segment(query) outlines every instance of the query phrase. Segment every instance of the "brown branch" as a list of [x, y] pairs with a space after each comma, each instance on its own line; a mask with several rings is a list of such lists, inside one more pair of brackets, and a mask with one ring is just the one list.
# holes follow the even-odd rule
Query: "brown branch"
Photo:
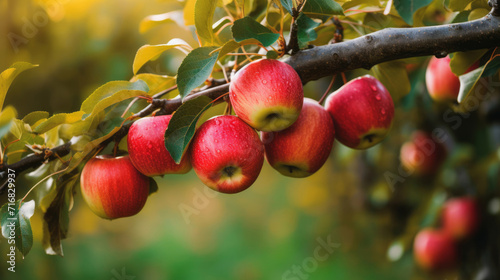
[[[498, 0], [493, 0], [489, 2], [493, 8], [491, 13], [483, 18], [474, 21], [456, 24], [416, 28], [390, 28], [375, 32], [350, 41], [327, 45], [301, 51], [283, 60], [296, 70], [304, 83], [324, 77], [359, 68], [369, 69], [376, 64], [393, 60], [412, 57], [432, 55], [443, 56], [452, 52], [491, 48], [500, 46], [500, 22], [498, 4]], [[222, 84], [190, 94], [183, 99], [175, 98], [170, 100], [154, 99], [152, 103], [134, 116], [143, 117], [148, 115], [160, 108], [159, 114], [171, 114], [186, 101], [204, 95], [214, 99], [229, 91], [229, 84]], [[14, 169], [18, 173], [33, 167], [41, 165], [45, 160], [42, 155], [30, 155], [11, 165], [0, 165], [0, 171], [5, 171], [9, 168]], [[105, 145], [127, 135], [131, 122], [122, 127], [115, 135], [102, 143]], [[60, 156], [67, 155], [70, 151], [70, 144], [66, 143], [50, 150]], [[58, 157], [52, 156], [47, 160], [52, 160]]]

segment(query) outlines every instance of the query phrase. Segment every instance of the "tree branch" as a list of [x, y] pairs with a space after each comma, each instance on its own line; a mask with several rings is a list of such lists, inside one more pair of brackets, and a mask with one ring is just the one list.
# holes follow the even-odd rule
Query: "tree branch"
[[380, 63], [405, 58], [432, 55], [443, 57], [452, 52], [492, 48], [500, 45], [500, 19], [490, 14], [483, 18], [469, 22], [438, 26], [414, 28], [389, 28], [345, 42], [316, 47], [311, 49], [304, 50], [284, 60], [296, 70], [304, 83], [341, 72], [362, 68], [369, 69], [373, 66]]
[[[317, 47], [300, 51], [284, 60], [296, 70], [304, 83], [324, 77], [359, 68], [369, 69], [373, 66], [380, 63], [398, 59], [420, 56], [434, 55], [443, 57], [452, 52], [491, 48], [500, 46], [500, 12], [498, 0], [490, 0], [490, 4], [493, 8], [490, 14], [480, 19], [469, 22], [429, 27], [411, 28], [389, 28], [349, 41]], [[175, 98], [170, 100], [160, 99], [154, 99], [152, 103], [134, 116], [139, 117], [145, 117], [161, 107], [159, 114], [171, 114], [185, 102], [199, 96], [204, 95], [214, 99], [229, 91], [229, 84], [222, 84], [190, 94], [183, 99]], [[32, 167], [37, 167], [47, 160], [44, 155], [29, 155], [18, 162], [8, 165], [0, 165], [0, 171], [6, 171], [9, 167], [19, 173]], [[115, 135], [102, 144], [107, 144], [126, 135], [132, 123], [127, 123]], [[50, 150], [60, 156], [64, 156], [70, 152], [70, 142]], [[48, 160], [58, 158], [52, 155]]]

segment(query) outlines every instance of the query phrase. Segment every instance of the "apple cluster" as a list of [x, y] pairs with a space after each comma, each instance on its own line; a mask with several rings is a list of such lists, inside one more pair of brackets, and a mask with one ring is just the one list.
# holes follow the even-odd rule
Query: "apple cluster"
[[480, 215], [476, 201], [470, 197], [460, 197], [448, 200], [443, 207], [441, 215], [441, 223], [442, 227], [438, 229], [428, 228], [422, 229], [416, 236], [414, 242], [414, 256], [417, 263], [421, 268], [431, 271], [454, 267], [457, 263], [457, 248], [456, 243], [472, 236], [478, 227]]
[[[324, 165], [332, 149], [335, 137], [343, 144], [354, 149], [366, 149], [382, 141], [392, 125], [394, 106], [391, 96], [385, 87], [375, 78], [367, 75], [350, 81], [329, 96], [324, 107], [314, 100], [304, 97], [301, 78], [291, 66], [278, 60], [262, 59], [247, 64], [232, 77], [229, 91], [230, 103], [236, 115], [215, 116], [202, 124], [197, 130], [186, 153], [177, 165], [165, 147], [164, 135], [171, 119], [171, 115], [146, 117], [134, 122], [130, 128], [127, 139], [129, 156], [117, 158], [97, 157], [87, 163], [82, 172], [81, 186], [83, 195], [90, 208], [101, 217], [111, 219], [133, 215], [141, 210], [147, 197], [149, 184], [148, 177], [167, 174], [184, 174], [192, 168], [206, 186], [223, 193], [238, 193], [250, 187], [259, 175], [265, 158], [272, 167], [285, 176], [300, 178], [312, 175]], [[111, 209], [124, 207], [127, 202], [128, 211], [114, 213]]]

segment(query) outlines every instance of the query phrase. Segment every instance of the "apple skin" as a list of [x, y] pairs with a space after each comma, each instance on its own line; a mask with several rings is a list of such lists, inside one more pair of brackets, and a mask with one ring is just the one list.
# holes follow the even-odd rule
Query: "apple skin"
[[265, 152], [266, 158], [271, 166], [285, 176], [300, 178], [310, 176], [321, 168], [328, 158], [334, 142], [335, 132], [333, 121], [328, 112], [316, 101], [305, 97], [301, 112], [299, 117], [293, 125], [284, 130], [277, 132], [262, 132], [262, 140], [265, 145]]
[[[460, 88], [460, 79], [451, 71], [450, 64], [451, 59], [448, 55], [447, 57], [441, 58], [432, 57], [427, 67], [425, 77], [427, 89], [431, 98], [436, 101], [440, 102], [449, 101], [456, 101], [458, 97]], [[465, 73], [470, 72], [478, 67], [478, 63], [474, 63]]]
[[202, 182], [209, 187], [217, 191], [224, 193], [235, 193], [243, 191], [252, 185], [255, 181], [260, 173], [264, 159], [264, 147], [256, 131], [236, 116], [227, 115], [223, 116], [217, 116], [208, 120], [200, 126], [193, 139], [190, 147], [191, 151], [191, 162], [194, 170]]
[[456, 240], [461, 240], [472, 235], [478, 227], [479, 213], [478, 207], [476, 201], [470, 197], [464, 197], [460, 198], [456, 198], [448, 200], [443, 208], [442, 217], [443, 229]]
[[250, 63], [238, 71], [231, 80], [230, 89], [230, 100], [236, 114], [244, 121], [251, 126], [258, 130], [265, 131], [279, 131], [288, 127], [294, 123], [300, 114], [303, 102], [303, 92], [302, 81], [294, 69], [286, 63], [270, 59], [261, 59]]
[[400, 151], [400, 159], [402, 166], [411, 171], [415, 174], [421, 176], [426, 176], [433, 175], [440, 167], [446, 158], [447, 154], [446, 148], [441, 144], [433, 140], [433, 139], [429, 133], [422, 131], [416, 131], [411, 135], [411, 140], [403, 144]]
[[119, 157], [105, 156], [97, 156], [86, 163], [82, 171], [81, 178], [81, 186], [82, 196], [92, 211], [97, 215], [106, 219], [113, 219], [132, 216], [138, 213], [144, 206], [149, 194], [150, 179], [138, 171], [132, 164], [128, 156]]
[[366, 75], [352, 80], [344, 85], [336, 91], [329, 95], [325, 102], [325, 107], [333, 119], [336, 133], [336, 137], [339, 142], [351, 148], [358, 149], [367, 149], [382, 141], [391, 128], [394, 115], [394, 104], [391, 95], [380, 81], [370, 75]]
[[128, 151], [133, 165], [142, 173], [147, 176], [154, 176], [168, 174], [183, 174], [191, 170], [191, 165], [189, 161], [189, 156], [185, 155], [181, 160], [180, 164], [176, 164], [165, 147], [164, 136], [172, 115], [162, 115], [164, 116], [145, 117], [134, 122], [130, 128], [127, 138]]
[[420, 231], [416, 236], [414, 242], [414, 256], [417, 264], [422, 268], [428, 270], [435, 270], [451, 268], [456, 264], [457, 258], [457, 254], [455, 244], [453, 238], [445, 232], [441, 230], [438, 230], [427, 228]]

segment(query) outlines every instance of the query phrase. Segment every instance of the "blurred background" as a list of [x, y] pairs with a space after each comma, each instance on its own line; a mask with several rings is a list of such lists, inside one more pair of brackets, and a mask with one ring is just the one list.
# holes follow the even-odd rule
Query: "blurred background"
[[[498, 189], [499, 181], [500, 138], [498, 85], [491, 89], [492, 94], [466, 116], [453, 113], [460, 121], [459, 127], [443, 118], [449, 107], [435, 104], [429, 98], [424, 85], [425, 67], [429, 57], [408, 60], [412, 92], [396, 104], [395, 122], [387, 140], [367, 151], [355, 151], [336, 143], [329, 160], [319, 172], [306, 179], [285, 178], [265, 163], [261, 175], [251, 188], [237, 195], [218, 194], [204, 186], [192, 171], [186, 175], [170, 175], [157, 179], [159, 191], [151, 196], [140, 214], [133, 217], [111, 221], [103, 220], [93, 214], [78, 194], [70, 218], [69, 237], [63, 241], [64, 258], [46, 255], [41, 245], [42, 231], [42, 214], [38, 210], [32, 219], [35, 242], [33, 248], [24, 260], [17, 259], [16, 273], [8, 272], [3, 252], [0, 260], [0, 279], [346, 279], [496, 279], [476, 277], [493, 275], [498, 267], [498, 237], [494, 233], [498, 233], [500, 204]], [[140, 21], [147, 16], [180, 9], [185, 5], [180, 1], [134, 0], [1, 0], [0, 5], [0, 70], [6, 69], [15, 61], [27, 61], [41, 66], [23, 73], [15, 81], [7, 94], [6, 104], [15, 106], [20, 118], [32, 111], [44, 110], [52, 113], [77, 111], [85, 97], [101, 85], [112, 80], [129, 80], [132, 76], [132, 63], [137, 50], [141, 45], [166, 43], [172, 38], [181, 38], [195, 47], [192, 28], [180, 28], [176, 23], [167, 23], [139, 33]], [[461, 259], [466, 261], [465, 271], [452, 270], [430, 275], [414, 264], [411, 248], [415, 232], [422, 227], [438, 225], [440, 207], [447, 197], [473, 194], [482, 202], [482, 227], [477, 235], [461, 245]], [[448, 156], [443, 166], [433, 176], [421, 177], [403, 173], [399, 159], [400, 147], [416, 129], [431, 130], [439, 127], [445, 135]], [[174, 75], [183, 57], [173, 49], [147, 65], [142, 71], [158, 74]], [[306, 96], [319, 99], [330, 83], [329, 77], [308, 84], [305, 89]], [[23, 194], [35, 183], [19, 178], [16, 191]], [[445, 15], [443, 11], [434, 11], [429, 15], [442, 21]], [[349, 79], [369, 72], [361, 70], [347, 73]], [[0, 251], [7, 252], [7, 241], [1, 238]], [[213, 115], [224, 109], [218, 107], [209, 112]], [[341, 79], [337, 79], [334, 89], [342, 85]], [[355, 32], [346, 27], [346, 37]], [[388, 21], [383, 28], [395, 23]]]

